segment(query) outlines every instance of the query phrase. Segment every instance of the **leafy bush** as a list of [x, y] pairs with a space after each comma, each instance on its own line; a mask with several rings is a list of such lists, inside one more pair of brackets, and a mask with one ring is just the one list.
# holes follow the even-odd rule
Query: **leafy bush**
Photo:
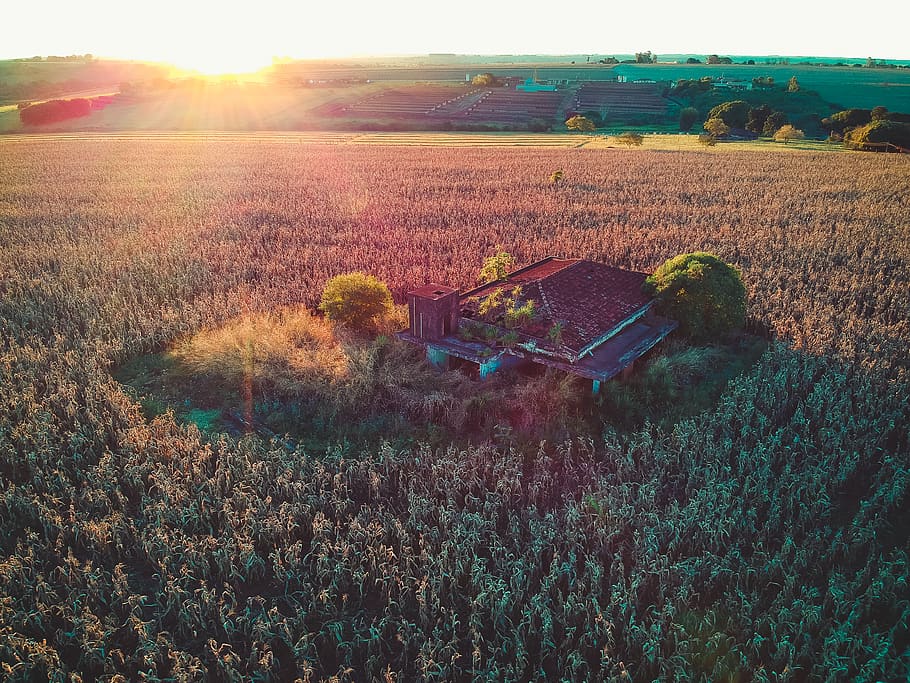
[[657, 309], [663, 314], [679, 322], [681, 333], [695, 340], [713, 340], [741, 327], [745, 323], [746, 305], [746, 291], [739, 271], [716, 256], [705, 252], [697, 252], [675, 256], [665, 262], [646, 280], [645, 289], [658, 297]]
[[358, 272], [334, 276], [326, 284], [319, 308], [329, 319], [359, 330], [373, 329], [392, 308], [392, 298], [388, 286], [373, 276]]
[[764, 122], [762, 129], [762, 135], [769, 137], [773, 136], [781, 127], [787, 124], [787, 115], [779, 111], [772, 111], [767, 117]]
[[517, 297], [513, 297], [503, 314], [503, 322], [505, 326], [510, 329], [519, 329], [530, 323], [536, 310], [536, 302], [531, 299], [524, 301], [519, 305]]
[[55, 100], [29, 105], [19, 109], [20, 119], [24, 125], [37, 125], [61, 122], [69, 119], [87, 116], [92, 112], [92, 105], [90, 99], [80, 98], [66, 100]]
[[619, 144], [622, 144], [628, 147], [637, 146], [641, 146], [644, 141], [644, 136], [638, 133], [627, 131], [620, 135], [614, 136], [614, 140]]
[[499, 86], [500, 82], [492, 73], [484, 72], [474, 76], [471, 81], [472, 85], [477, 86], [488, 87]]

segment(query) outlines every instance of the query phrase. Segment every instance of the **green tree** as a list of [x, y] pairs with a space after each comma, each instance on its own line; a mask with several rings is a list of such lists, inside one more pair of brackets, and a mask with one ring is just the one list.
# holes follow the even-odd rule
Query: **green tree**
[[679, 131], [686, 132], [690, 131], [698, 117], [698, 111], [693, 107], [685, 107], [680, 112]]
[[772, 137], [782, 126], [787, 124], [787, 117], [784, 113], [777, 111], [773, 111], [766, 119], [762, 129], [762, 134], [766, 137]]
[[796, 140], [803, 139], [805, 136], [803, 131], [796, 128], [790, 124], [786, 124], [778, 129], [773, 136], [775, 141], [782, 141], [787, 143], [791, 140]]
[[888, 120], [888, 111], [886, 107], [882, 106], [876, 106], [870, 111], [871, 121]]
[[485, 259], [479, 275], [479, 280], [483, 283], [489, 283], [504, 278], [515, 266], [515, 259], [510, 254], [499, 248], [496, 254]]
[[622, 144], [628, 147], [637, 146], [642, 146], [645, 137], [640, 134], [629, 131], [626, 131], [620, 135], [612, 137], [618, 144]]
[[722, 103], [711, 109], [708, 115], [707, 119], [721, 119], [725, 124], [731, 128], [745, 128], [751, 107], [745, 101], [739, 100]]
[[562, 182], [564, 178], [564, 174], [563, 170], [559, 169], [552, 172], [549, 177], [549, 180], [551, 184], [557, 185]]
[[800, 92], [800, 86], [796, 76], [792, 76], [788, 82], [787, 92]]
[[729, 132], [730, 128], [721, 118], [709, 118], [703, 125], [704, 130], [708, 132], [711, 137], [716, 138], [725, 135]]
[[830, 131], [842, 134], [854, 128], [868, 124], [871, 120], [871, 110], [867, 109], [858, 109], [854, 108], [840, 111], [828, 117], [822, 119], [821, 123], [823, 128]]
[[388, 313], [392, 307], [392, 296], [386, 284], [374, 277], [360, 272], [354, 272], [335, 276], [328, 280], [324, 289], [319, 307], [328, 319], [341, 323], [354, 329], [365, 330], [374, 327], [381, 317]]
[[658, 312], [679, 322], [681, 333], [699, 342], [711, 341], [741, 327], [745, 323], [746, 309], [746, 290], [739, 270], [712, 254], [703, 251], [679, 255], [666, 261], [645, 281], [645, 291], [656, 296]]
[[773, 111], [767, 104], [762, 104], [761, 106], [750, 109], [748, 119], [746, 125], [746, 129], [757, 134], [761, 134], [766, 120]]
[[566, 120], [565, 125], [570, 130], [575, 130], [581, 132], [592, 132], [595, 130], [595, 126], [593, 122], [585, 116], [576, 115]]

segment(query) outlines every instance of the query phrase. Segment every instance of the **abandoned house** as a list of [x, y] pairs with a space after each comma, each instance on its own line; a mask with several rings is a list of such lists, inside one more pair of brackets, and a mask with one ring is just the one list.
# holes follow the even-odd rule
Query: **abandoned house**
[[651, 310], [654, 300], [641, 290], [648, 274], [625, 270], [586, 260], [549, 257], [462, 294], [450, 287], [431, 283], [407, 293], [410, 328], [399, 334], [400, 338], [425, 347], [430, 361], [436, 366], [446, 367], [451, 357], [478, 364], [481, 379], [502, 367], [524, 362], [532, 362], [556, 368], [592, 380], [594, 393], [598, 392], [602, 382], [631, 371], [635, 361], [667, 336], [677, 326], [676, 322], [656, 315]]

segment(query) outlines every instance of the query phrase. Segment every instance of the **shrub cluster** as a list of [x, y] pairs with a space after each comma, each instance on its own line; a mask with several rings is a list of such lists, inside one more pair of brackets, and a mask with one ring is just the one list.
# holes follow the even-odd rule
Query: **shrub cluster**
[[743, 326], [746, 318], [746, 291], [739, 270], [714, 255], [702, 251], [673, 257], [660, 266], [646, 281], [644, 289], [657, 296], [657, 308], [663, 314], [679, 322], [681, 333], [697, 341], [709, 341], [718, 339]]
[[20, 119], [24, 125], [38, 125], [61, 122], [69, 119], [87, 116], [92, 112], [91, 100], [84, 98], [76, 98], [67, 100], [52, 100], [27, 106], [19, 110]]

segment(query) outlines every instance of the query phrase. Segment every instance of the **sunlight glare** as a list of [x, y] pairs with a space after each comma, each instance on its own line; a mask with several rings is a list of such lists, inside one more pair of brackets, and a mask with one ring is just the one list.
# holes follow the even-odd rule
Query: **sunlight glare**
[[175, 66], [209, 76], [233, 75], [254, 73], [270, 65], [270, 59], [254, 54], [246, 54], [242, 52], [228, 52], [222, 53], [202, 49], [194, 54], [186, 54], [172, 59]]

